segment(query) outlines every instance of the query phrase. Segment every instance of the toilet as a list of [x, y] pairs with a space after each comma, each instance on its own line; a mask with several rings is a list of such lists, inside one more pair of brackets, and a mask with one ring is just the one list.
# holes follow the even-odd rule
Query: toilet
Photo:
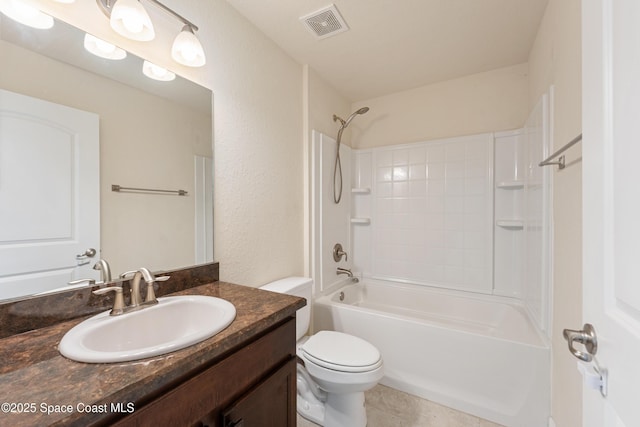
[[263, 285], [261, 289], [305, 298], [308, 304], [296, 312], [297, 353], [299, 360], [297, 367], [297, 412], [306, 419], [326, 427], [365, 427], [367, 423], [364, 401], [364, 392], [377, 384], [383, 376], [383, 363], [380, 353], [373, 345], [362, 339], [345, 333], [333, 331], [320, 331], [311, 336], [305, 336], [310, 325], [313, 279], [301, 277], [290, 277]]

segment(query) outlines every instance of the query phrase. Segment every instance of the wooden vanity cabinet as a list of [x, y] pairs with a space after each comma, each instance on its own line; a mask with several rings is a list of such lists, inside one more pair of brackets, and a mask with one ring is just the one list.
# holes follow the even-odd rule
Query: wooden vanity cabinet
[[184, 381], [163, 395], [140, 407], [136, 404], [135, 412], [116, 422], [115, 426], [153, 426], [242, 427], [292, 427], [296, 425], [296, 366], [295, 343], [295, 318], [292, 317], [256, 340], [251, 342], [208, 368]]

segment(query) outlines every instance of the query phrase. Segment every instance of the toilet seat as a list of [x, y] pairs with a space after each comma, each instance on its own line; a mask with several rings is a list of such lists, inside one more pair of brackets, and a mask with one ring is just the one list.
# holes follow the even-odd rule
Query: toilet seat
[[321, 367], [337, 371], [350, 373], [365, 372], [374, 370], [378, 368], [382, 365], [382, 361], [379, 351], [372, 345], [366, 341], [357, 337], [343, 333], [334, 331], [320, 331], [312, 336], [300, 347], [305, 359]]

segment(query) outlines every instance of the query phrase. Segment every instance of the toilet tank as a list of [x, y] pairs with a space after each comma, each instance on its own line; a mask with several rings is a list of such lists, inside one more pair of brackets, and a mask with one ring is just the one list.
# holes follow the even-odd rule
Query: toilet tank
[[310, 310], [312, 301], [312, 295], [313, 279], [302, 277], [288, 277], [272, 282], [268, 283], [260, 287], [260, 289], [301, 297], [306, 299], [307, 303], [305, 306], [297, 310], [296, 315], [296, 340], [298, 340], [306, 334], [309, 328], [311, 314]]

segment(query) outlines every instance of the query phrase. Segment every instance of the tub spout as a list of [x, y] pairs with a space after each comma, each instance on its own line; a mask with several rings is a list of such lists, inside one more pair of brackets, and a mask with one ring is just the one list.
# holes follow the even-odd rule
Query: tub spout
[[350, 269], [346, 269], [344, 268], [338, 267], [336, 271], [337, 276], [338, 275], [342, 275], [342, 274], [346, 275], [350, 278], [352, 282], [356, 283], [360, 280], [359, 279], [355, 277]]

